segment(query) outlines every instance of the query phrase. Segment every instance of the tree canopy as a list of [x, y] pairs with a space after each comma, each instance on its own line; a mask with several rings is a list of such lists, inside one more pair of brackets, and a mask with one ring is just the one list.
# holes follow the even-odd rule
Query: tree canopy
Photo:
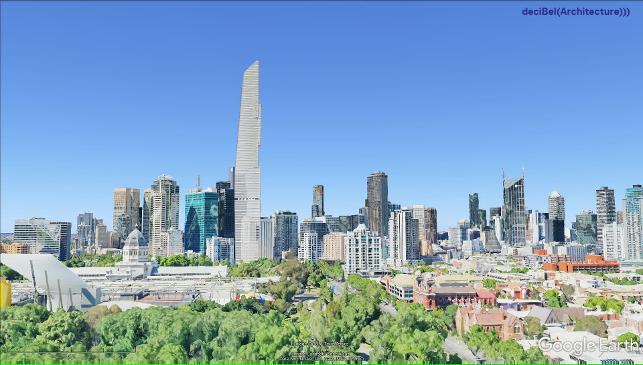
[[559, 294], [558, 290], [554, 289], [550, 289], [550, 290], [545, 291], [544, 296], [546, 306], [554, 308], [559, 308], [566, 307], [567, 303], [565, 298]]

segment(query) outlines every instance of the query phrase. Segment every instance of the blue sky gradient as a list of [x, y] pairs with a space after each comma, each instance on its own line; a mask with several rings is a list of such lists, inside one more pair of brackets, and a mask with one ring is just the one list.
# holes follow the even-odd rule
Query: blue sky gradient
[[[14, 219], [38, 216], [74, 222], [78, 213], [91, 210], [111, 227], [113, 188], [123, 186], [146, 188], [161, 172], [175, 177], [184, 194], [201, 174], [202, 186], [224, 179], [234, 160], [242, 72], [255, 58], [261, 61], [263, 215], [285, 208], [309, 216], [313, 184], [326, 186], [326, 212], [334, 215], [351, 214], [364, 204], [367, 174], [380, 169], [388, 174], [390, 201], [402, 204], [423, 204], [438, 208], [438, 226], [443, 230], [468, 215], [468, 192], [479, 192], [481, 208], [502, 205], [501, 172], [517, 176], [525, 168], [527, 208], [547, 211], [547, 193], [557, 189], [566, 197], [568, 221], [581, 209], [595, 209], [595, 189], [605, 184], [615, 189], [619, 201], [626, 187], [643, 182], [643, 3], [404, 2], [400, 3], [218, 2], [2, 2], [1, 169], [1, 231], [12, 232]], [[522, 8], [541, 6], [630, 7], [631, 17], [523, 17]]]

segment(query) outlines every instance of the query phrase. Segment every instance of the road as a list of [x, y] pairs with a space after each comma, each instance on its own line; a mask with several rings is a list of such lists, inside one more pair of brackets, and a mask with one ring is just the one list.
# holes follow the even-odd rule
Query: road
[[475, 364], [479, 362], [477, 358], [466, 345], [462, 340], [456, 337], [449, 335], [445, 341], [443, 346], [444, 352], [451, 354], [455, 354], [466, 363]]

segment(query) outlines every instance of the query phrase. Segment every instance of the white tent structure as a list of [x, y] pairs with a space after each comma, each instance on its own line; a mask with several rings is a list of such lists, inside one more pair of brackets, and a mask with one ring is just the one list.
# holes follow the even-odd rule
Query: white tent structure
[[80, 278], [54, 256], [50, 254], [0, 254], [0, 262], [17, 272], [30, 281], [34, 283], [40, 293], [44, 292], [47, 298], [47, 307], [52, 310], [61, 308], [68, 311], [71, 307], [81, 310], [85, 310], [100, 303], [100, 288], [91, 288]]

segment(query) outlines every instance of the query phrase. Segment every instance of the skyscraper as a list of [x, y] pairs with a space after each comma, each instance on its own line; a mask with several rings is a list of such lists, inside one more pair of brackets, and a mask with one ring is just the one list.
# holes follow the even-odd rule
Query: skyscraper
[[325, 215], [324, 208], [324, 185], [315, 185], [313, 188], [313, 202], [311, 210], [311, 215], [313, 218], [323, 216]]
[[257, 260], [260, 256], [259, 240], [260, 236], [261, 191], [259, 157], [259, 152], [261, 129], [261, 105], [259, 99], [259, 61], [255, 61], [244, 73], [243, 78], [236, 157], [233, 186], [235, 198], [234, 208], [235, 212], [235, 259], [240, 262]]
[[603, 255], [606, 260], [620, 260], [624, 258], [624, 252], [626, 252], [626, 247], [624, 250], [623, 243], [623, 224], [619, 224], [615, 221], [611, 223], [605, 224], [604, 223], [603, 230], [602, 242], [603, 246]]
[[623, 243], [626, 250], [626, 259], [631, 260], [639, 260], [643, 258], [643, 211], [642, 207], [643, 203], [643, 186], [639, 184], [626, 189], [625, 195], [623, 199]]
[[287, 252], [294, 254], [297, 252], [299, 238], [298, 229], [299, 225], [296, 213], [285, 211], [278, 211], [271, 216], [273, 224], [274, 246], [274, 253], [273, 257], [276, 259], [281, 259], [283, 254]]
[[597, 242], [602, 243], [603, 241], [603, 228], [606, 224], [610, 224], [616, 221], [616, 213], [614, 191], [605, 186], [596, 190], [596, 201], [597, 223]]
[[414, 205], [403, 209], [411, 211], [412, 218], [418, 220], [418, 231], [419, 253], [424, 256], [430, 255], [432, 250], [432, 245], [435, 240], [431, 241], [429, 237], [435, 233], [436, 233], [436, 223], [432, 221], [435, 217], [435, 208], [427, 208], [423, 205]]
[[102, 223], [102, 219], [95, 219], [92, 212], [85, 212], [87, 213], [82, 213], [77, 216], [77, 236], [79, 243], [82, 248], [86, 248], [95, 244], [95, 230], [97, 225]]
[[585, 245], [595, 245], [597, 241], [597, 215], [590, 211], [582, 211], [576, 215], [576, 220], [574, 226], [578, 243]]
[[551, 237], [554, 242], [565, 242], [565, 199], [560, 193], [556, 191], [552, 191], [549, 195], [548, 200], [549, 217], [551, 232]]
[[393, 265], [400, 266], [410, 261], [419, 259], [419, 228], [418, 220], [414, 219], [410, 210], [396, 210], [391, 215], [389, 221], [389, 241], [391, 246], [390, 257], [393, 261]]
[[260, 217], [260, 234], [261, 232], [260, 241], [260, 250], [259, 254], [261, 258], [273, 259], [274, 255], [274, 240], [273, 223], [271, 217]]
[[163, 234], [171, 228], [179, 229], [179, 187], [176, 182], [172, 177], [165, 175], [160, 175], [152, 184], [149, 190], [145, 192], [146, 204], [148, 198], [150, 206], [148, 210], [149, 218], [149, 233], [151, 237], [151, 248], [150, 253], [154, 256], [164, 256], [168, 252], [167, 241], [163, 238], [168, 236]]
[[433, 245], [438, 243], [437, 218], [437, 209], [430, 207], [426, 209], [426, 214], [425, 218], [426, 222], [426, 229], [427, 247], [428, 251], [421, 251], [421, 255], [425, 256], [429, 256], [433, 254]]
[[383, 236], [387, 236], [388, 234], [389, 207], [388, 196], [388, 179], [386, 174], [378, 171], [368, 176], [367, 181], [367, 198], [365, 202], [367, 211], [368, 229], [376, 235]]
[[479, 202], [478, 193], [470, 193], [469, 196], [469, 219], [471, 227], [478, 227], [480, 226], [479, 217], [478, 218], [479, 212]]
[[219, 195], [218, 200], [219, 209], [218, 210], [219, 215], [218, 218], [218, 227], [219, 237], [234, 238], [234, 233], [235, 229], [234, 222], [234, 192], [229, 181], [221, 181], [216, 183], [216, 189]]
[[141, 220], [139, 215], [140, 201], [140, 190], [136, 188], [117, 188], [113, 190], [114, 196], [113, 227], [113, 231], [117, 233], [120, 242], [124, 242], [130, 232], [132, 232], [136, 226], [141, 224]]
[[503, 182], [503, 201], [504, 203], [502, 208], [504, 235], [505, 242], [513, 246], [519, 246], [525, 244], [526, 226], [526, 221], [527, 217], [525, 208], [524, 181], [524, 176], [516, 178], [505, 178]]
[[190, 250], [194, 252], [205, 254], [206, 244], [206, 239], [210, 237], [215, 237], [219, 236], [218, 226], [219, 212], [219, 194], [210, 188], [202, 190], [197, 183], [197, 187], [191, 190], [185, 197], [185, 219], [184, 242], [184, 247], [186, 251]]

